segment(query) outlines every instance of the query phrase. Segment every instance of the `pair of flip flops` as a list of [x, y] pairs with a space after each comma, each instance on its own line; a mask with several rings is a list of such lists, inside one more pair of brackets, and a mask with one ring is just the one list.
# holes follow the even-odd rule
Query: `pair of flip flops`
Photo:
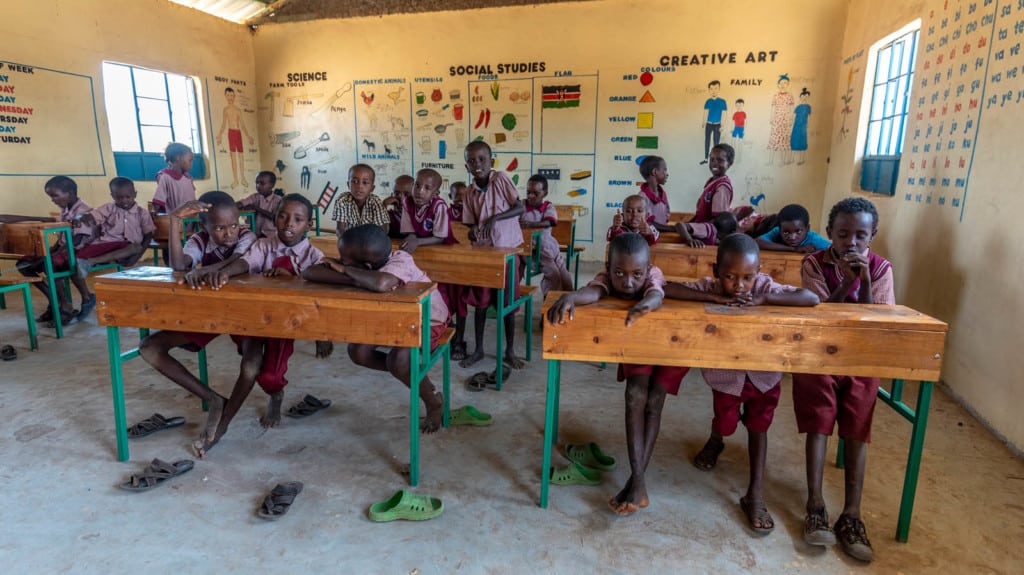
[[550, 473], [551, 483], [558, 485], [598, 485], [602, 479], [600, 471], [612, 471], [616, 465], [615, 459], [603, 453], [596, 443], [591, 442], [583, 445], [569, 444], [564, 445], [564, 456], [571, 461], [568, 466], [560, 468], [551, 468]]
[[[497, 388], [497, 378], [496, 371], [490, 372], [479, 372], [470, 377], [466, 383], [468, 391], [482, 391], [489, 388]], [[508, 363], [503, 363], [503, 380], [507, 382], [514, 368]]]
[[5, 345], [0, 348], [0, 360], [7, 361], [11, 361], [17, 359], [17, 351], [13, 346], [9, 345]]
[[176, 427], [183, 425], [186, 421], [184, 417], [165, 417], [158, 413], [154, 413], [152, 416], [128, 428], [127, 432], [129, 438], [135, 439], [145, 437], [159, 431]]
[[173, 478], [181, 475], [193, 469], [195, 463], [191, 460], [182, 460], [171, 463], [155, 458], [141, 473], [131, 475], [127, 481], [120, 484], [121, 489], [135, 492], [146, 491], [163, 484]]
[[330, 406], [332, 402], [327, 399], [321, 400], [311, 395], [307, 394], [302, 400], [292, 407], [287, 410], [286, 415], [295, 418], [303, 418], [314, 414]]
[[482, 412], [470, 404], [450, 412], [449, 423], [452, 426], [489, 426], [493, 424], [493, 418], [491, 414]]
[[277, 484], [264, 499], [261, 505], [257, 510], [257, 516], [263, 519], [272, 521], [277, 520], [284, 516], [289, 510], [298, 494], [303, 490], [304, 484], [301, 482], [293, 481]]
[[424, 495], [419, 495], [406, 490], [400, 490], [387, 500], [372, 504], [368, 511], [368, 518], [375, 522], [388, 522], [398, 520], [421, 521], [431, 519], [440, 515], [444, 510], [444, 504], [440, 499]]

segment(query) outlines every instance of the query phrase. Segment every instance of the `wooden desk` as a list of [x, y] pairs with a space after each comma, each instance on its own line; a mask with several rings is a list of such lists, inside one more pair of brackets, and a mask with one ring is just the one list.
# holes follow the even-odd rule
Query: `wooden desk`
[[[504, 369], [502, 359], [504, 347], [504, 323], [500, 320], [522, 305], [528, 318], [532, 317], [532, 289], [521, 288], [521, 296], [505, 305], [505, 293], [515, 288], [515, 273], [516, 259], [523, 252], [522, 248], [503, 248], [476, 246], [461, 243], [449, 245], [435, 245], [418, 247], [413, 255], [415, 263], [433, 282], [498, 289], [497, 321], [496, 386], [500, 391], [503, 384]], [[337, 255], [336, 238], [309, 238], [312, 244], [329, 256]], [[527, 321], [525, 326], [526, 336], [526, 361], [532, 360], [532, 321]]]
[[[121, 363], [138, 355], [137, 348], [121, 353], [118, 327], [133, 327], [263, 337], [338, 341], [411, 348], [410, 425], [410, 481], [413, 486], [418, 482], [419, 444], [419, 383], [439, 357], [445, 357], [445, 373], [448, 373], [446, 344], [430, 352], [430, 297], [435, 283], [411, 283], [387, 293], [375, 293], [356, 288], [308, 282], [292, 277], [267, 278], [260, 275], [236, 276], [220, 290], [194, 290], [176, 282], [180, 275], [167, 268], [141, 267], [98, 277], [95, 282], [98, 324], [106, 326], [119, 460], [124, 461], [129, 458]], [[189, 309], [202, 312], [185, 313]]]
[[[42, 257], [44, 261], [43, 277], [50, 300], [55, 306], [57, 301], [57, 289], [66, 288], [66, 283], [58, 287], [58, 280], [65, 280], [78, 272], [73, 242], [72, 229], [67, 222], [19, 222], [17, 223], [0, 224], [0, 259], [9, 260], [16, 260], [26, 256]], [[63, 271], [54, 271], [50, 249], [58, 243], [50, 241], [49, 234], [56, 234], [68, 247], [68, 268]], [[29, 322], [32, 349], [36, 349], [36, 329], [33, 311], [30, 304], [31, 297], [26, 289], [23, 299], [26, 303], [26, 311], [27, 319], [33, 319]], [[5, 282], [7, 287], [0, 295], [0, 309], [6, 309], [5, 292], [13, 289], [10, 282]], [[54, 325], [57, 340], [63, 337], [63, 325], [58, 320]], [[17, 274], [24, 281], [31, 281]]]
[[560, 250], [564, 252], [567, 269], [574, 269], [574, 289], [578, 289], [579, 257], [585, 248], [581, 246], [577, 247], [575, 243], [576, 237], [576, 207], [571, 205], [555, 205], [559, 224], [552, 229], [552, 234], [558, 243]]
[[[693, 248], [680, 243], [671, 243], [672, 239], [679, 240], [678, 234], [670, 233], [662, 233], [660, 242], [651, 248], [651, 256], [652, 264], [660, 268], [668, 278], [694, 280], [713, 275], [713, 267], [717, 258], [717, 246], [707, 246], [700, 248]], [[807, 254], [792, 252], [762, 250], [760, 254], [761, 264], [761, 271], [771, 276], [779, 283], [801, 286], [801, 268], [803, 259]]]
[[[542, 345], [544, 358], [549, 359], [543, 466], [540, 505], [547, 506], [551, 448], [557, 437], [561, 360], [631, 363], [895, 378], [891, 390], [879, 389], [879, 397], [913, 424], [897, 530], [897, 540], [907, 541], [933, 383], [940, 376], [947, 324], [903, 306], [824, 304], [811, 308], [767, 306], [742, 308], [667, 299], [661, 309], [646, 316], [627, 329], [621, 329], [628, 309], [634, 302], [608, 298], [592, 305], [576, 307], [574, 320], [566, 324], [545, 326]], [[921, 386], [914, 410], [902, 402], [904, 379], [919, 380]], [[561, 293], [550, 292], [543, 309], [550, 307]]]

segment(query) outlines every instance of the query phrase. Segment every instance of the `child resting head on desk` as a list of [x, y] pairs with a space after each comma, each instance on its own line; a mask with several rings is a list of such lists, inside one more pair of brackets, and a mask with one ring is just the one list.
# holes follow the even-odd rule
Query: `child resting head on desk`
[[[609, 507], [619, 515], [628, 515], [648, 506], [649, 502], [645, 482], [645, 471], [650, 460], [658, 433], [662, 408], [667, 394], [677, 395], [682, 379], [688, 371], [685, 367], [639, 365], [620, 363], [618, 370], [617, 381], [626, 381], [625, 395], [627, 448], [631, 469], [631, 476], [621, 491], [609, 500]], [[562, 323], [573, 320], [575, 306], [592, 304], [608, 296], [631, 300], [639, 300], [627, 313], [624, 324], [627, 328], [643, 316], [661, 307], [664, 294], [665, 279], [660, 269], [650, 264], [649, 247], [644, 237], [634, 233], [625, 233], [615, 237], [610, 244], [605, 271], [600, 272], [586, 287], [563, 296], [548, 310], [547, 319], [551, 324]]]
[[[708, 471], [714, 467], [724, 447], [724, 438], [734, 433], [741, 419], [747, 429], [750, 478], [747, 492], [740, 500], [740, 505], [753, 532], [765, 534], [774, 529], [774, 521], [767, 509], [762, 491], [767, 448], [767, 435], [780, 395], [781, 372], [771, 372], [702, 368], [703, 378], [712, 389], [714, 415], [710, 437], [693, 462], [697, 468]], [[737, 233], [725, 237], [719, 244], [713, 278], [708, 277], [696, 282], [669, 282], [665, 287], [665, 298], [708, 302], [741, 307], [761, 305], [815, 306], [820, 298], [808, 290], [776, 283], [769, 275], [760, 272], [760, 261], [757, 243], [748, 235]]]
[[782, 208], [773, 218], [776, 224], [765, 233], [756, 237], [758, 245], [762, 250], [784, 251], [809, 253], [828, 248], [830, 244], [829, 240], [810, 229], [808, 210], [799, 204], [791, 204]]
[[400, 218], [400, 237], [405, 238], [400, 248], [412, 255], [418, 246], [458, 243], [453, 234], [448, 206], [438, 194], [442, 181], [441, 174], [430, 168], [420, 170], [417, 174], [410, 193], [402, 197], [403, 206]]
[[[411, 282], [431, 282], [428, 276], [416, 266], [411, 255], [404, 251], [392, 251], [389, 236], [378, 226], [370, 224], [347, 229], [339, 240], [339, 259], [326, 258], [319, 264], [305, 270], [302, 277], [311, 281], [353, 286], [379, 293], [384, 293]], [[347, 347], [353, 363], [376, 370], [389, 372], [406, 386], [410, 387], [410, 348], [395, 347], [386, 352], [378, 350], [376, 345], [352, 344]], [[426, 405], [426, 416], [419, 429], [425, 433], [433, 433], [441, 427], [443, 398], [425, 376], [419, 387], [420, 397]], [[431, 296], [431, 350], [436, 347], [447, 326], [449, 315], [448, 308], [436, 290]]]
[[[239, 211], [233, 198], [225, 192], [211, 191], [201, 195], [198, 201], [187, 201], [170, 213], [169, 260], [175, 271], [191, 270], [181, 281], [187, 283], [194, 289], [200, 289], [202, 274], [208, 274], [233, 263], [242, 257], [256, 240], [256, 235], [247, 228], [239, 226]], [[254, 382], [263, 361], [263, 341], [231, 335], [242, 355], [239, 374], [235, 384], [235, 390], [245, 390], [245, 395], [239, 396], [232, 392], [233, 402], [206, 386], [169, 352], [177, 347], [196, 353], [220, 334], [212, 334], [164, 330], [149, 334], [139, 345], [140, 356], [163, 375], [187, 391], [205, 401], [208, 406], [207, 422], [201, 434], [191, 445], [200, 458], [223, 436], [228, 426]], [[184, 247], [175, 239], [181, 237], [182, 219], [198, 215], [202, 230], [189, 238]]]

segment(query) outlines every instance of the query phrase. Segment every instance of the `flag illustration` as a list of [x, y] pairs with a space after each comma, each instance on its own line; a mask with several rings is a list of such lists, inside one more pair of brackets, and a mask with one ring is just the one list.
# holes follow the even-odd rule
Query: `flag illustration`
[[580, 85], [547, 86], [542, 86], [542, 108], [558, 108], [579, 107], [580, 101]]

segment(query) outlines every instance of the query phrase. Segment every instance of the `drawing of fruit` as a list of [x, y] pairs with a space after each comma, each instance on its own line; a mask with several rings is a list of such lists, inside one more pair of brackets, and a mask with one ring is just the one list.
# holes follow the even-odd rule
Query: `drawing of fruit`
[[512, 131], [515, 128], [517, 123], [515, 115], [511, 113], [508, 113], [502, 116], [501, 123], [504, 129], [508, 131]]

